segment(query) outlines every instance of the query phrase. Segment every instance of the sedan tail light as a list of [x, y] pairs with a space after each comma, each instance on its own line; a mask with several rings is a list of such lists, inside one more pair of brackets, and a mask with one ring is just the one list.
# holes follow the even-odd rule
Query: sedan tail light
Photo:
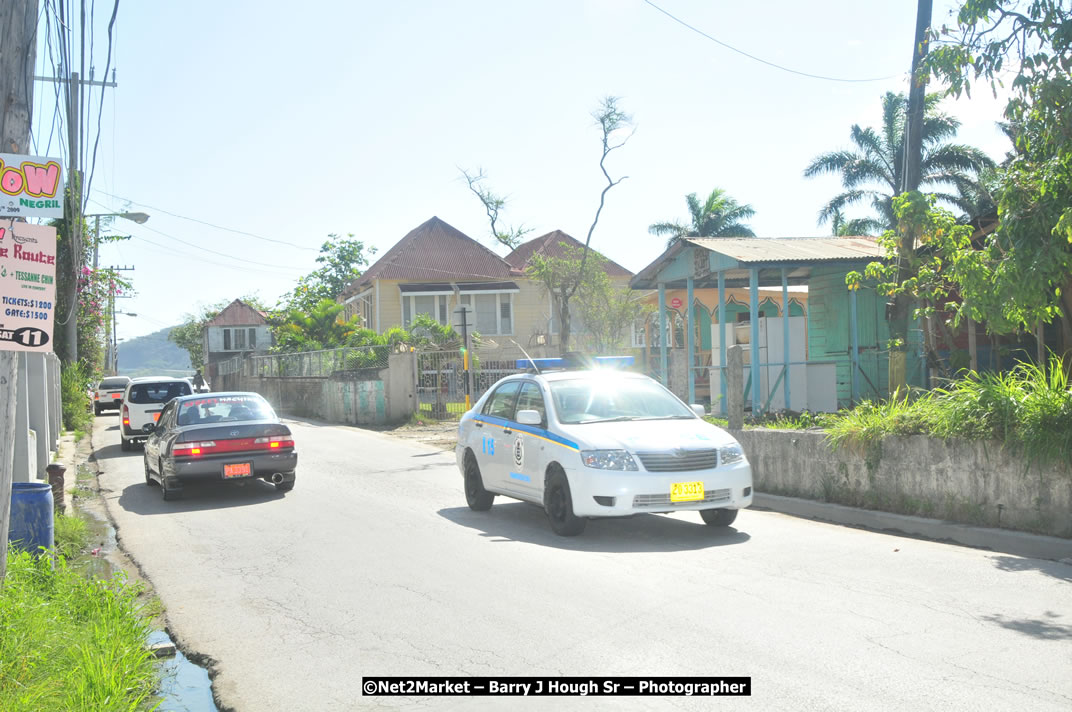
[[205, 441], [201, 442], [185, 442], [175, 443], [171, 450], [174, 457], [196, 457], [206, 453], [206, 451], [212, 451], [216, 446], [215, 441]]
[[294, 448], [295, 444], [291, 436], [277, 436], [193, 442], [181, 442], [174, 445], [171, 452], [174, 457], [198, 457], [207, 455], [266, 450], [278, 450], [288, 448]]
[[253, 441], [254, 445], [254, 449], [270, 449], [293, 448], [295, 444], [291, 436], [279, 436], [263, 437], [257, 438]]

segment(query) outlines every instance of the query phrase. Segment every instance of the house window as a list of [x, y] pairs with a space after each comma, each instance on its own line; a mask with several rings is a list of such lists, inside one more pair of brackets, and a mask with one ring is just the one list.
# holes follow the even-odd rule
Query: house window
[[448, 296], [444, 294], [434, 295], [414, 295], [402, 294], [403, 316], [403, 328], [409, 328], [415, 318], [421, 314], [425, 314], [441, 325], [447, 325], [447, 302]]
[[246, 341], [246, 333], [244, 329], [236, 328], [233, 335], [234, 341], [234, 350], [244, 350]]
[[256, 349], [256, 328], [248, 328], [248, 343], [249, 349], [254, 350]]
[[503, 335], [513, 334], [513, 318], [512, 293], [502, 292], [492, 292], [494, 293], [461, 294], [461, 303], [472, 305], [475, 313], [475, 330], [484, 335], [494, 334]]
[[223, 334], [223, 351], [231, 351], [231, 330], [226, 328], [222, 330]]

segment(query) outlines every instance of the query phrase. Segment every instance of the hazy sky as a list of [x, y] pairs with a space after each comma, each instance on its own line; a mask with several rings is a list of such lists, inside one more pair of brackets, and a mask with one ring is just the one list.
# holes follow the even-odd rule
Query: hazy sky
[[[646, 227], [655, 221], [686, 219], [684, 195], [720, 187], [757, 210], [751, 225], [759, 236], [812, 236], [830, 234], [816, 223], [818, 210], [841, 188], [837, 178], [803, 179], [804, 166], [820, 152], [847, 147], [850, 125], [879, 126], [881, 94], [906, 90], [917, 2], [652, 0], [699, 30], [756, 57], [801, 72], [842, 79], [890, 78], [867, 83], [821, 80], [789, 73], [735, 53], [684, 27], [642, 0], [420, 0], [323, 2], [308, 6], [269, 1], [124, 3], [119, 8], [114, 56], [119, 87], [106, 92], [95, 180], [87, 213], [138, 210], [152, 215], [144, 226], [116, 219], [111, 231], [134, 239], [102, 248], [101, 265], [132, 265], [137, 297], [122, 302], [118, 335], [129, 338], [179, 323], [200, 305], [254, 293], [271, 304], [313, 266], [317, 249], [329, 233], [352, 234], [382, 252], [433, 214], [489, 245], [485, 212], [460, 179], [459, 167], [486, 170], [491, 188], [510, 197], [504, 219], [533, 229], [530, 238], [557, 228], [583, 240], [592, 221], [604, 180], [598, 169], [599, 132], [590, 115], [602, 96], [613, 94], [634, 118], [636, 133], [607, 163], [613, 176], [630, 176], [611, 192], [591, 244], [634, 272], [649, 264], [665, 247]], [[964, 122], [959, 139], [1001, 158], [1008, 144], [995, 127], [1001, 105], [981, 91], [973, 100], [948, 101], [945, 108]], [[37, 83], [37, 151], [45, 154], [55, 102], [52, 86]], [[98, 79], [104, 67], [107, 11], [100, 2], [94, 50]], [[950, 2], [935, 2], [934, 23], [948, 22]], [[38, 53], [39, 75], [54, 72], [43, 48]], [[54, 138], [47, 155], [61, 155]]]

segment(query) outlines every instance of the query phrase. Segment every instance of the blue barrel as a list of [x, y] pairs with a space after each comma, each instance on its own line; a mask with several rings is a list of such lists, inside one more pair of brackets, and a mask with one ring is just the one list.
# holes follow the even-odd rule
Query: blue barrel
[[54, 532], [53, 497], [50, 485], [45, 482], [14, 482], [12, 486], [11, 509], [10, 513], [9, 540], [17, 548], [34, 553], [41, 547], [52, 549], [54, 545]]

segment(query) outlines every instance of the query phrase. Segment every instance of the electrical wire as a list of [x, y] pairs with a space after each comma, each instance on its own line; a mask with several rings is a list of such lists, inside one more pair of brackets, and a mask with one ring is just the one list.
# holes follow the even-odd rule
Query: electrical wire
[[760, 63], [789, 73], [814, 79], [837, 82], [850, 83], [859, 83], [885, 81], [903, 75], [897, 74], [883, 77], [867, 78], [841, 78], [809, 73], [797, 70], [762, 59], [730, 45], [718, 39], [677, 17], [650, 0], [641, 0], [646, 4], [678, 23], [692, 31], [725, 48]]
[[253, 233], [218, 225], [172, 212], [158, 207], [96, 189], [97, 192], [107, 196], [130, 204], [139, 206], [174, 217], [228, 232], [245, 236], [268, 242], [287, 246], [297, 249], [317, 252], [319, 248], [308, 247], [294, 244], [290, 242], [266, 237]]

